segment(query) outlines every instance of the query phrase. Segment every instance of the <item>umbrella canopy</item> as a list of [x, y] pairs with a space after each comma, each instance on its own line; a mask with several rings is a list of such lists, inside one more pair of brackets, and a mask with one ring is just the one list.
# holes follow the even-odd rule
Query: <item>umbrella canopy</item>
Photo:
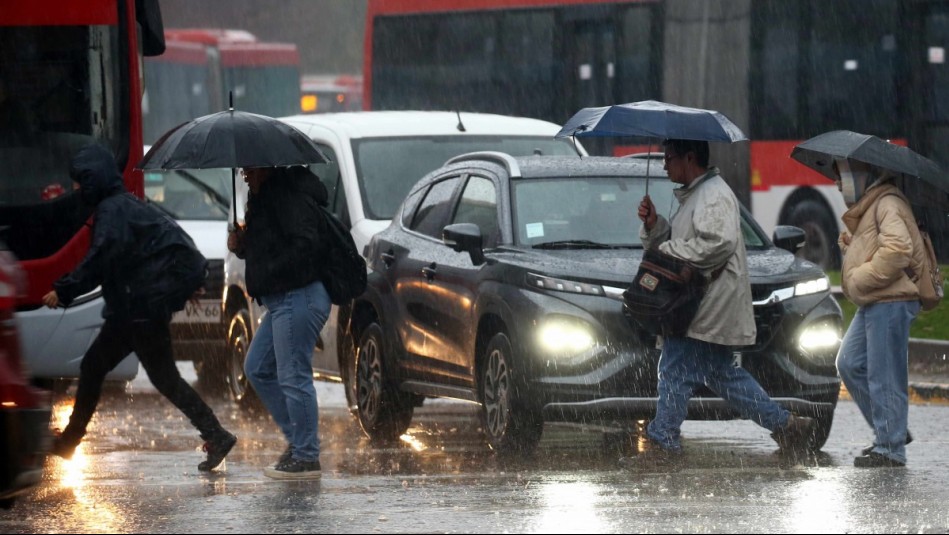
[[949, 179], [936, 163], [903, 146], [890, 143], [878, 137], [845, 130], [838, 130], [824, 133], [809, 139], [797, 145], [791, 152], [791, 157], [801, 163], [817, 171], [831, 180], [837, 180], [837, 175], [832, 167], [835, 158], [843, 158], [864, 163], [882, 170], [923, 180], [942, 191], [949, 192]]
[[137, 167], [145, 170], [190, 169], [252, 167], [270, 167], [324, 163], [330, 161], [307, 136], [292, 126], [271, 117], [241, 111], [229, 110], [200, 117], [176, 127], [165, 134], [151, 147]]
[[650, 100], [638, 102], [601, 107], [584, 108], [577, 112], [562, 128], [556, 137], [619, 136], [636, 136], [694, 140], [734, 142], [747, 139], [744, 133], [724, 115], [714, 110], [687, 107]]

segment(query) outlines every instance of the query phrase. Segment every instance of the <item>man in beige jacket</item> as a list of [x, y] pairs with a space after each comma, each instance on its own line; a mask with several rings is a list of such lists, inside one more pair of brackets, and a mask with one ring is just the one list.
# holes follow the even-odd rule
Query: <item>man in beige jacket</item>
[[[743, 416], [772, 431], [772, 436], [782, 448], [805, 448], [814, 428], [814, 419], [792, 415], [772, 399], [745, 369], [732, 365], [734, 347], [755, 344], [756, 330], [738, 200], [717, 169], [708, 167], [709, 147], [707, 141], [667, 140], [663, 143], [665, 151], [665, 168], [671, 181], [682, 185], [674, 191], [680, 206], [669, 222], [658, 214], [650, 198], [645, 196], [639, 208], [639, 216], [643, 223], [640, 233], [644, 245], [691, 262], [703, 269], [706, 276], [724, 266], [719, 276], [713, 279], [685, 336], [664, 338], [660, 361], [657, 411], [647, 430], [648, 440], [659, 449], [651, 449], [659, 459], [681, 452], [680, 428], [687, 415], [688, 402], [695, 390], [704, 385], [710, 388], [728, 402]], [[638, 457], [621, 460], [622, 464], [636, 464]]]
[[876, 435], [874, 443], [854, 459], [856, 467], [882, 467], [905, 466], [905, 445], [911, 440], [907, 431], [908, 409], [908, 345], [910, 325], [920, 310], [918, 289], [908, 273], [922, 273], [923, 251], [917, 225], [908, 201], [889, 177], [872, 173], [871, 167], [839, 159], [834, 165], [839, 177], [838, 185], [849, 208], [841, 217], [847, 229], [841, 236], [839, 242], [843, 253], [842, 288], [845, 296], [859, 307], [845, 335], [837, 357], [837, 369], [848, 391]]

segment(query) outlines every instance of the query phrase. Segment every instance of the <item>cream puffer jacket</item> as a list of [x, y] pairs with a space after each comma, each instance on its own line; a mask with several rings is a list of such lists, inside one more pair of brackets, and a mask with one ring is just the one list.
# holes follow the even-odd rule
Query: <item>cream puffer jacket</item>
[[843, 214], [842, 218], [847, 230], [840, 235], [839, 243], [843, 254], [842, 277], [842, 289], [845, 296], [859, 307], [879, 302], [918, 300], [918, 288], [905, 271], [908, 266], [916, 273], [923, 273], [924, 251], [917, 224], [907, 199], [893, 183], [886, 182], [868, 189], [860, 200]]

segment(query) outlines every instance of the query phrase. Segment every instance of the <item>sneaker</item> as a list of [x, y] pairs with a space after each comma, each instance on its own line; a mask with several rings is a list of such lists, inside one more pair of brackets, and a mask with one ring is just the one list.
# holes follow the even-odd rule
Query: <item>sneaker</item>
[[864, 468], [897, 467], [904, 467], [905, 463], [888, 457], [884, 455], [871, 451], [869, 454], [860, 456], [854, 459], [854, 466]]
[[288, 461], [292, 458], [292, 445], [288, 445], [285, 450], [278, 459], [278, 460], [275, 466], [284, 463]]
[[221, 463], [237, 442], [236, 436], [224, 430], [217, 438], [206, 441], [202, 449], [207, 453], [207, 459], [199, 464], [198, 469], [205, 472], [211, 471]]
[[800, 417], [790, 413], [786, 426], [773, 432], [771, 436], [782, 450], [805, 450], [810, 449], [814, 430], [816, 423], [814, 419], [809, 417]]
[[79, 443], [66, 440], [61, 433], [58, 432], [54, 434], [51, 448], [49, 453], [60, 457], [67, 460], [72, 458]]
[[[872, 452], [875, 446], [871, 445], [861, 450], [861, 456], [865, 456]], [[914, 440], [911, 434], [907, 429], [906, 437], [904, 445], [908, 445]]]
[[282, 480], [298, 480], [319, 479], [321, 476], [321, 468], [319, 460], [311, 461], [305, 461], [291, 458], [286, 461], [279, 463], [273, 468], [265, 468], [264, 475], [273, 479]]

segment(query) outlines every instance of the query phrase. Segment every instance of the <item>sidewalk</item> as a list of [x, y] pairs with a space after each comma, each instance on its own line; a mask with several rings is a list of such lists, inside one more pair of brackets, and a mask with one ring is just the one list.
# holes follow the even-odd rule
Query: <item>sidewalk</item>
[[949, 402], [949, 341], [924, 339], [910, 339], [909, 356], [909, 387], [911, 400], [923, 402], [934, 401]]

